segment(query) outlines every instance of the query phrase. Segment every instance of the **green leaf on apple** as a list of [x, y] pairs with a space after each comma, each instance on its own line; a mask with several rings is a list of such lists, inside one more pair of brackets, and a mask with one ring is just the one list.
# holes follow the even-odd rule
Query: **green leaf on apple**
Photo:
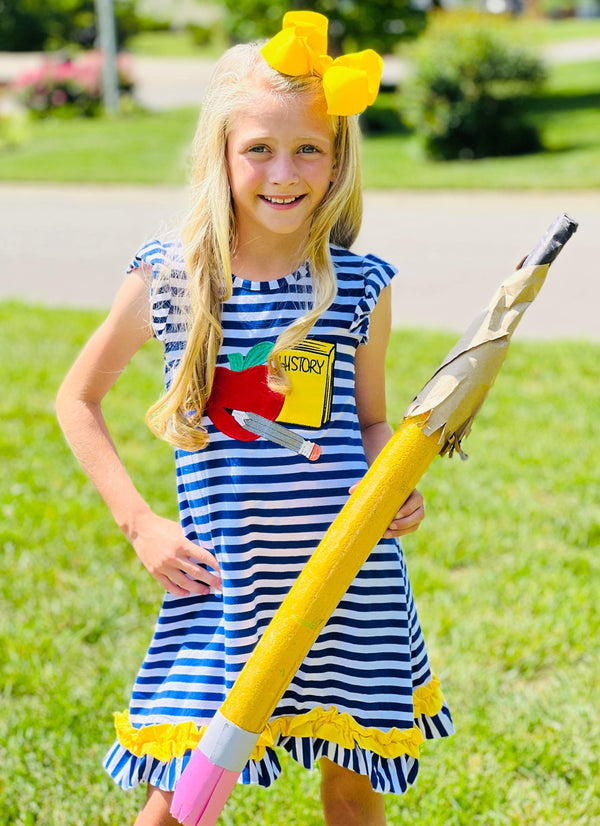
[[233, 353], [229, 354], [228, 358], [231, 370], [237, 372], [241, 372], [244, 368], [244, 359], [241, 353]]
[[266, 362], [274, 346], [274, 343], [267, 341], [259, 342], [251, 348], [244, 359], [244, 369], [246, 369]]
[[229, 364], [232, 371], [238, 372], [258, 365], [265, 364], [274, 346], [273, 342], [264, 341], [254, 345], [248, 352], [245, 358], [239, 353], [233, 353], [228, 355]]

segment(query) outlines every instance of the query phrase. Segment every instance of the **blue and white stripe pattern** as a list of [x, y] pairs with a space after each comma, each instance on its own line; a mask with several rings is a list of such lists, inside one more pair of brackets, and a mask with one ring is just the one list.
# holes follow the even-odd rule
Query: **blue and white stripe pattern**
[[[241, 443], [223, 434], [206, 418], [210, 447], [198, 453], [176, 452], [177, 485], [181, 522], [190, 540], [210, 543], [220, 563], [224, 593], [182, 598], [167, 594], [156, 627], [154, 637], [133, 689], [129, 715], [133, 727], [192, 720], [199, 727], [210, 721], [304, 564], [347, 499], [350, 485], [361, 478], [367, 468], [354, 401], [354, 358], [357, 346], [367, 340], [370, 314], [382, 288], [389, 283], [396, 270], [375, 256], [362, 257], [333, 246], [331, 252], [338, 279], [337, 299], [312, 329], [309, 337], [336, 344], [331, 421], [320, 430], [292, 428], [323, 448], [319, 460], [313, 463], [263, 439]], [[413, 692], [433, 679], [401, 551], [396, 539], [381, 540], [324, 628], [277, 707], [273, 718], [304, 714], [317, 707], [338, 709], [366, 728], [411, 730], [416, 723], [426, 739], [453, 733], [448, 707], [433, 716], [414, 719]], [[234, 277], [232, 297], [223, 305], [224, 343], [217, 363], [226, 366], [228, 353], [245, 353], [259, 341], [274, 341], [281, 330], [304, 312], [311, 293], [310, 272], [306, 266], [285, 278], [255, 283]], [[175, 247], [154, 241], [141, 249], [129, 269], [148, 264], [153, 270], [153, 332], [164, 344], [167, 384], [184, 348], [185, 275]], [[357, 746], [351, 750], [317, 738], [282, 737], [277, 743], [308, 769], [322, 756], [368, 776], [376, 791], [402, 793], [416, 778], [419, 761], [407, 755], [388, 759]], [[104, 760], [107, 770], [121, 786], [128, 789], [143, 781], [171, 791], [190, 755], [164, 763], [151, 756], [136, 757], [117, 742]], [[248, 762], [242, 781], [268, 786], [281, 771], [275, 751], [269, 747], [263, 760]], [[171, 270], [169, 278], [159, 277], [166, 264]]]

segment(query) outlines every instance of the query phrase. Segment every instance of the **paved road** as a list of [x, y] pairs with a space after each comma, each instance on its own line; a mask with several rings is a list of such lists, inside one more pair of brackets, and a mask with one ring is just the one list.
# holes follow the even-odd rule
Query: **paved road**
[[[378, 192], [365, 194], [365, 220], [355, 248], [360, 252], [373, 251], [396, 264], [402, 270], [394, 285], [393, 323], [397, 326], [424, 326], [461, 332], [472, 318], [487, 303], [497, 285], [519, 259], [531, 249], [557, 214], [565, 211], [580, 222], [579, 230], [552, 268], [541, 296], [525, 317], [518, 335], [531, 338], [582, 337], [600, 342], [600, 196], [596, 193], [557, 193], [529, 194]], [[0, 296], [50, 304], [86, 307], [108, 307], [121, 281], [123, 271], [134, 250], [148, 237], [173, 222], [185, 207], [185, 192], [177, 188], [80, 186], [0, 185]]]

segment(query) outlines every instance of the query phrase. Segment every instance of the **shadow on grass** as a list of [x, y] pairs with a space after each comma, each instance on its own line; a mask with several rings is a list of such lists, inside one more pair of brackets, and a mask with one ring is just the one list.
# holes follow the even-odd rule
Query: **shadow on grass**
[[527, 101], [527, 108], [532, 113], [541, 115], [574, 113], [588, 109], [596, 113], [600, 110], [600, 90], [596, 93], [570, 94], [563, 94], [559, 93], [534, 96]]
[[560, 143], [553, 139], [551, 151], [555, 155], [598, 146], [597, 120], [600, 109], [600, 90], [596, 93], [567, 94], [555, 93], [532, 98], [527, 101], [527, 116], [543, 133], [546, 126], [553, 121], [558, 124], [562, 118], [564, 123], [569, 123], [569, 118], [574, 118], [581, 127], [573, 125]]

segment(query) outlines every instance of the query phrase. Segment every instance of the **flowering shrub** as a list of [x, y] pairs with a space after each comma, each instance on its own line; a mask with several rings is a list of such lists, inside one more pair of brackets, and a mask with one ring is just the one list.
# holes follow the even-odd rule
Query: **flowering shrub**
[[[94, 117], [102, 113], [102, 55], [98, 52], [88, 52], [75, 61], [67, 60], [48, 60], [40, 67], [24, 73], [16, 80], [13, 88], [18, 98], [31, 112], [35, 117], [45, 117], [49, 115]], [[134, 88], [129, 63], [125, 55], [119, 55], [117, 64], [120, 93], [130, 94]]]

